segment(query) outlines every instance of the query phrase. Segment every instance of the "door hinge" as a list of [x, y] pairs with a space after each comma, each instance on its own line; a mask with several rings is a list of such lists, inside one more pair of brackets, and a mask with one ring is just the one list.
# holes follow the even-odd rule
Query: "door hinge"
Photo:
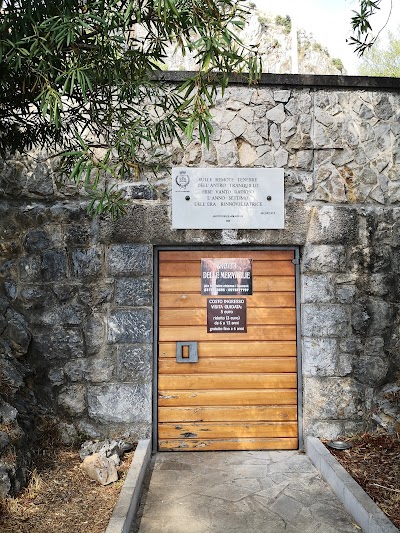
[[293, 264], [295, 265], [299, 265], [300, 263], [300, 258], [294, 258], [292, 261]]

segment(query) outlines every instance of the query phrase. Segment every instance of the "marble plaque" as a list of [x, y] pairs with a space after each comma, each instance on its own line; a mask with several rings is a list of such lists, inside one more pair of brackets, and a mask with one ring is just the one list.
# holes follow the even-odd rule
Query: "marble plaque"
[[209, 168], [175, 167], [172, 171], [172, 228], [177, 229], [284, 229], [284, 172], [282, 168]]

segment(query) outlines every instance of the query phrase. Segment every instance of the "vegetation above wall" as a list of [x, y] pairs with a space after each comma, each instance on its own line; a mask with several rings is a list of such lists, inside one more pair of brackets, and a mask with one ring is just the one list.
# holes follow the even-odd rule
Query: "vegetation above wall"
[[400, 78], [400, 26], [396, 33], [388, 32], [387, 42], [386, 45], [380, 40], [376, 41], [375, 46], [365, 52], [359, 71], [361, 75], [368, 76], [383, 76]]
[[[254, 3], [250, 3], [250, 10], [246, 18], [246, 25], [239, 32], [240, 39], [249, 46], [256, 44], [259, 55], [262, 61], [262, 72], [267, 73], [293, 73], [292, 56], [293, 39], [291, 34], [292, 28], [292, 22], [290, 16], [277, 15], [259, 10]], [[304, 74], [326, 74], [337, 75], [345, 73], [341, 60], [331, 58], [328, 50], [314, 39], [312, 35], [308, 33], [303, 29], [298, 29], [297, 34], [298, 62], [298, 72]], [[172, 44], [168, 50], [168, 54], [161, 66], [162, 70], [171, 70], [186, 71], [197, 70], [195, 54], [182, 54], [181, 50]]]
[[[200, 142], [208, 143], [212, 129], [209, 109], [214, 103], [218, 87], [226, 88], [231, 73], [247, 71], [250, 83], [257, 79], [261, 70], [262, 40], [254, 47], [254, 23], [245, 24], [250, 14], [242, 0], [214, 0], [204, 3], [194, 0], [89, 0], [83, 3], [70, 0], [44, 2], [40, 0], [1, 2], [0, 20], [0, 153], [4, 157], [17, 151], [22, 152], [38, 144], [49, 149], [63, 150], [63, 171], [80, 187], [91, 193], [90, 209], [93, 213], [110, 212], [114, 218], [123, 212], [122, 192], [115, 185], [115, 179], [135, 178], [144, 166], [157, 168], [161, 161], [159, 147], [172, 139], [190, 138], [197, 127]], [[170, 46], [177, 47], [183, 55], [192, 53], [198, 70], [192, 77], [173, 87], [154, 81], [153, 72], [163, 69]], [[280, 29], [284, 39], [274, 34], [268, 18], [259, 15], [256, 21], [257, 28], [267, 28], [269, 40], [265, 41], [266, 71], [274, 71], [276, 52], [284, 48], [289, 51], [290, 18], [277, 17], [273, 23]], [[320, 64], [322, 55], [338, 74], [341, 66], [338, 59], [332, 60], [322, 47], [303, 38], [300, 44], [301, 64], [306, 65], [311, 55], [311, 65]], [[360, 0], [360, 13], [353, 18], [353, 27], [358, 33], [355, 40], [369, 31], [368, 17], [378, 9], [380, 1]], [[290, 63], [286, 53], [277, 72], [290, 70]], [[304, 72], [315, 72], [315, 67], [304, 67]], [[246, 40], [246, 32], [252, 39]]]
[[[207, 142], [211, 130], [209, 109], [213, 102], [219, 85], [226, 88], [231, 72], [246, 71], [251, 82], [261, 71], [256, 49], [242, 44], [235, 32], [244, 26], [247, 11], [242, 1], [221, 0], [202, 3], [194, 0], [177, 3], [173, 0], [92, 0], [82, 3], [71, 0], [43, 2], [39, 0], [8, 2], [0, 13], [0, 150], [2, 154], [28, 149], [38, 143], [45, 147], [65, 148], [63, 162], [66, 170], [76, 183], [93, 192], [92, 212], [110, 211], [114, 217], [122, 211], [121, 192], [106, 183], [109, 178], [124, 179], [146, 164], [157, 165], [157, 148], [172, 138], [190, 137], [197, 126], [201, 141]], [[158, 64], [165, 57], [168, 45], [172, 42], [182, 50], [194, 52], [199, 71], [179, 86], [170, 87], [152, 80], [152, 72], [159, 70]]]

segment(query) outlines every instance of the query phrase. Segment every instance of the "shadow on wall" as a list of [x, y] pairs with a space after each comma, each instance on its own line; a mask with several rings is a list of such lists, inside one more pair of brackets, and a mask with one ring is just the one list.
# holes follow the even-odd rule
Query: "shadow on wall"
[[10, 305], [7, 299], [0, 297], [0, 440], [0, 497], [13, 496], [25, 485], [32, 458], [32, 445], [36, 436], [36, 429], [35, 414], [37, 402], [32, 387], [32, 372], [27, 364], [26, 357], [31, 341], [32, 336], [26, 319]]

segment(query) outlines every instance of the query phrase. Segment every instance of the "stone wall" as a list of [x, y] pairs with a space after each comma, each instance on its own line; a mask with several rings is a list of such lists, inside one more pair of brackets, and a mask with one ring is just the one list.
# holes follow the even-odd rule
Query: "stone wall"
[[32, 452], [32, 443], [36, 436], [36, 420], [37, 414], [35, 394], [32, 389], [32, 372], [27, 363], [26, 357], [32, 337], [26, 319], [4, 298], [0, 297], [0, 498], [10, 495], [15, 495], [25, 483], [31, 466]]
[[65, 422], [60, 426], [66, 438], [73, 438], [76, 432], [93, 437], [104, 433], [111, 434], [132, 433], [133, 437], [148, 435], [151, 421], [152, 338], [152, 250], [150, 245], [126, 244], [106, 245], [99, 240], [98, 223], [87, 217], [80, 203], [72, 200], [64, 204], [58, 203], [6, 204], [4, 221], [14, 228], [13, 238], [16, 250], [3, 268], [4, 287], [8, 297], [27, 319], [33, 337], [29, 352], [29, 363], [34, 370], [37, 394], [44, 405], [58, 413]]
[[0, 223], [4, 254], [0, 273], [5, 297], [25, 316], [33, 337], [27, 356], [34, 370], [38, 401], [57, 412], [66, 439], [76, 434], [149, 436], [151, 429], [153, 245], [297, 245], [301, 251], [301, 298], [303, 374], [303, 421], [305, 433], [326, 437], [366, 430], [385, 418], [385, 424], [393, 428], [399, 416], [392, 404], [383, 418], [376, 412], [383, 390], [398, 391], [400, 359], [399, 345], [400, 195], [400, 84], [391, 82], [395, 90], [378, 87], [379, 80], [354, 79], [354, 86], [341, 87], [341, 77], [329, 88], [330, 79], [287, 76], [285, 85], [274, 85], [280, 78], [268, 77], [272, 84], [249, 88], [239, 84], [231, 85], [214, 109], [215, 128], [209, 150], [194, 139], [184, 151], [175, 145], [168, 147], [174, 165], [201, 166], [283, 167], [285, 171], [286, 228], [282, 230], [171, 230], [169, 172], [160, 173], [149, 188], [146, 181], [125, 185], [131, 200], [126, 218], [113, 223], [107, 217], [93, 220], [85, 215], [85, 199], [59, 187], [46, 158], [9, 160], [1, 167], [0, 188], [3, 194]]

